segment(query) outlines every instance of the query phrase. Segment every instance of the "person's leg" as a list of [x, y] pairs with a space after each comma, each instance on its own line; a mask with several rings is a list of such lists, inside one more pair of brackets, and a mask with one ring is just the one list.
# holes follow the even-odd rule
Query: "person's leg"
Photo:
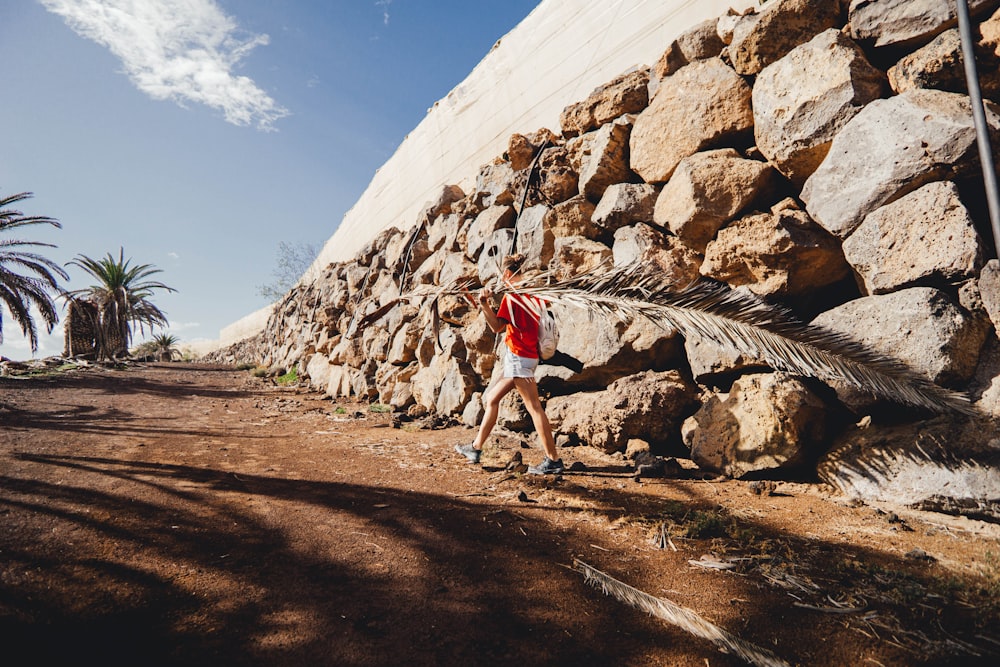
[[476, 437], [472, 444], [473, 449], [482, 450], [497, 421], [500, 402], [515, 386], [515, 381], [511, 378], [500, 378], [494, 386], [489, 388], [483, 400], [485, 412]]
[[550, 423], [541, 403], [535, 378], [513, 378], [514, 385], [518, 390], [531, 417], [541, 445], [547, 457], [555, 462], [559, 458], [555, 445]]

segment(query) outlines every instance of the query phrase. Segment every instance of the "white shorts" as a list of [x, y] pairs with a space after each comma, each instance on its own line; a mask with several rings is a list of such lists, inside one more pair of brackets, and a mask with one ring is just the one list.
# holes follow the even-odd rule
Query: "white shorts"
[[505, 353], [503, 357], [503, 378], [534, 378], [536, 369], [540, 360], [536, 358], [528, 358], [519, 356], [510, 351], [505, 345], [504, 349]]

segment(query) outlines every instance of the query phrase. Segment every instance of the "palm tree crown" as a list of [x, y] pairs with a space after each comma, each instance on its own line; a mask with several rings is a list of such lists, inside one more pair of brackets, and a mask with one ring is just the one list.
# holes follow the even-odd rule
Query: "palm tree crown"
[[166, 315], [149, 300], [157, 289], [173, 293], [177, 290], [149, 277], [162, 271], [149, 264], [132, 265], [132, 259], [126, 260], [121, 248], [119, 258], [115, 259], [110, 253], [99, 261], [80, 254], [68, 264], [80, 267], [100, 282], [95, 285], [68, 293], [71, 298], [83, 298], [93, 302], [98, 308], [100, 321], [98, 328], [100, 356], [112, 358], [126, 353], [131, 340], [133, 324], [137, 324], [143, 333], [146, 327], [165, 327], [168, 323]]
[[[60, 266], [39, 254], [21, 249], [27, 247], [56, 247], [48, 243], [0, 238], [0, 297], [23, 332], [29, 339], [32, 353], [38, 350], [38, 333], [30, 308], [34, 306], [45, 323], [47, 331], [51, 332], [58, 321], [58, 314], [50, 292], [60, 292], [56, 277], [68, 280], [69, 276]], [[35, 224], [49, 224], [61, 229], [61, 224], [54, 219], [43, 216], [25, 216], [22, 212], [8, 207], [31, 197], [32, 193], [25, 192], [0, 198], [0, 232]], [[3, 341], [3, 318], [0, 310], [0, 342]], [[17, 269], [23, 270], [27, 275], [20, 273]]]

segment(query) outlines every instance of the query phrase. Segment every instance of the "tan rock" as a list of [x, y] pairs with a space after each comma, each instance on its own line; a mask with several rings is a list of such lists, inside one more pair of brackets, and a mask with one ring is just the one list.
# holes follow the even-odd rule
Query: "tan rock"
[[594, 130], [609, 121], [628, 113], [637, 113], [643, 110], [648, 103], [648, 92], [649, 72], [647, 68], [625, 73], [597, 89], [583, 101], [566, 107], [560, 115], [560, 124], [563, 136], [571, 137]]
[[600, 200], [605, 190], [612, 184], [628, 181], [631, 175], [628, 158], [629, 135], [632, 127], [629, 117], [623, 117], [606, 124], [593, 133], [588, 152], [582, 156], [579, 177], [579, 192], [595, 203]]
[[768, 191], [773, 180], [773, 169], [767, 163], [744, 159], [732, 148], [697, 153], [682, 160], [658, 196], [654, 209], [653, 223], [666, 227], [689, 246], [701, 252], [722, 226]]
[[722, 146], [746, 137], [752, 132], [753, 124], [750, 87], [745, 80], [719, 60], [705, 60], [687, 65], [663, 81], [648, 108], [636, 118], [630, 137], [630, 168], [649, 184], [667, 182], [680, 160], [699, 151]]
[[779, 60], [795, 47], [810, 40], [816, 35], [828, 29], [841, 27], [843, 23], [839, 2], [828, 0], [780, 0], [766, 4], [762, 12], [751, 21], [741, 21], [736, 26], [727, 50], [737, 73], [745, 75], [757, 74], [766, 66]]

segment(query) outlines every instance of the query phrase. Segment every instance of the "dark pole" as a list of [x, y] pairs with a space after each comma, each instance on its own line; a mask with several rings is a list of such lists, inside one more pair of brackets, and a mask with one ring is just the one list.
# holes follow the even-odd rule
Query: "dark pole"
[[993, 160], [993, 156], [976, 66], [973, 38], [967, 0], [956, 0], [958, 20], [966, 79], [977, 137], [977, 141], [992, 229], [995, 250], [1000, 257], [1000, 197], [998, 193], [997, 179]]

